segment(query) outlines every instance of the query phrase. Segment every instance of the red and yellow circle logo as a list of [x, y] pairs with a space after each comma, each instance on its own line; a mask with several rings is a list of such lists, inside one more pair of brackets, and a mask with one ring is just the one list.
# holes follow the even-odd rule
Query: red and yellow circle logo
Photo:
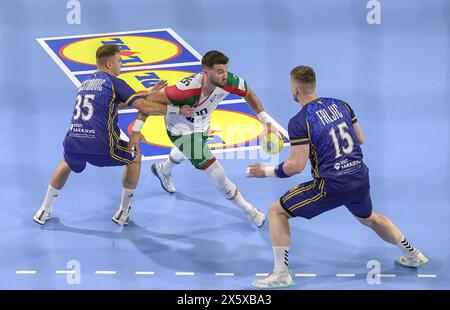
[[59, 54], [65, 59], [74, 62], [89, 65], [96, 66], [95, 52], [100, 46], [110, 44], [118, 44], [121, 50], [122, 61], [123, 67], [147, 65], [169, 60], [178, 56], [182, 50], [178, 44], [167, 40], [151, 37], [130, 35], [128, 36], [125, 35], [121, 36], [109, 36], [89, 38], [69, 43], [60, 49]]

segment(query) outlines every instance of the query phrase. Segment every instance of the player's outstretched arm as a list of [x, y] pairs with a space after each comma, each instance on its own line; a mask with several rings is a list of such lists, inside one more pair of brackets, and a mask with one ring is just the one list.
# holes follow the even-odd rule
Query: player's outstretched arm
[[288, 159], [283, 163], [282, 168], [285, 174], [292, 176], [296, 174], [300, 174], [304, 169], [308, 160], [310, 148], [309, 144], [301, 144], [303, 145], [290, 146], [290, 155]]
[[309, 144], [303, 144], [301, 145], [291, 146], [290, 156], [287, 160], [281, 163], [277, 166], [266, 166], [260, 163], [254, 164], [249, 165], [247, 169], [247, 177], [254, 177], [258, 178], [271, 177], [277, 177], [284, 178], [292, 176], [301, 173], [304, 169], [309, 156]]
[[133, 106], [142, 113], [148, 115], [176, 115], [180, 114], [187, 117], [191, 117], [194, 112], [195, 108], [190, 107], [185, 105], [183, 106], [176, 106], [168, 104], [164, 102], [160, 102], [152, 100], [148, 100], [140, 98], [140, 99], [134, 101]]
[[270, 121], [269, 115], [265, 111], [263, 106], [261, 102], [251, 88], [247, 86], [247, 94], [244, 98], [258, 118], [263, 125], [264, 125], [264, 129], [266, 133], [271, 132], [278, 132], [277, 128], [273, 125]]

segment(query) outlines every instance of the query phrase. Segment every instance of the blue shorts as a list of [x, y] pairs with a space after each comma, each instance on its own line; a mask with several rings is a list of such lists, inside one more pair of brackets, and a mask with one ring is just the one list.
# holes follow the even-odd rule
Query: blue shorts
[[64, 149], [64, 159], [68, 164], [71, 170], [77, 173], [81, 173], [85, 168], [87, 163], [98, 167], [113, 166], [122, 166], [127, 165], [132, 162], [134, 158], [131, 152], [127, 148], [127, 142], [120, 140], [118, 145], [114, 149], [112, 154], [103, 155], [93, 154], [89, 154], [75, 153], [70, 151], [70, 149]]
[[359, 187], [352, 189], [348, 191], [339, 193], [335, 192], [328, 194], [325, 190], [325, 179], [315, 179], [315, 180], [301, 184], [291, 189], [282, 196], [279, 201], [284, 210], [293, 217], [302, 217], [308, 219], [313, 218], [323, 213], [344, 205], [353, 215], [362, 218], [368, 218], [372, 213], [372, 204], [370, 194], [370, 187], [368, 182], [363, 184]]

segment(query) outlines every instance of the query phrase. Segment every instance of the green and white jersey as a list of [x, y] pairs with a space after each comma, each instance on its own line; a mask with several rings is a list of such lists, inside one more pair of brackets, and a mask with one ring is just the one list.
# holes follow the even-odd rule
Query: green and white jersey
[[230, 93], [245, 97], [247, 94], [247, 84], [245, 80], [228, 71], [227, 81], [224, 87], [217, 87], [206, 97], [202, 91], [202, 80], [203, 74], [201, 73], [189, 76], [172, 86], [166, 87], [164, 91], [171, 104], [180, 106], [185, 105], [196, 107], [193, 117], [185, 117], [181, 115], [165, 115], [166, 129], [174, 135], [181, 135], [190, 134], [198, 132], [204, 132], [209, 130], [211, 114], [217, 107], [220, 102]]

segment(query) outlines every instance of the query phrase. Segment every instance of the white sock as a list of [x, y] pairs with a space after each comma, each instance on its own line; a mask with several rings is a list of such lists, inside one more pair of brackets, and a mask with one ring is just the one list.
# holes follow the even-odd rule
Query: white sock
[[401, 241], [396, 244], [402, 251], [403, 252], [406, 254], [414, 252], [416, 250], [407, 240], [404, 236], [402, 236]]
[[130, 204], [130, 202], [133, 196], [135, 189], [131, 189], [125, 188], [123, 186], [122, 193], [120, 209], [123, 210], [127, 210]]
[[47, 209], [52, 209], [52, 206], [55, 200], [58, 196], [60, 190], [56, 189], [50, 185], [49, 184], [48, 189], [45, 198], [42, 204], [42, 206], [46, 208]]
[[235, 189], [236, 193], [234, 196], [234, 198], [228, 198], [232, 203], [241, 208], [245, 211], [249, 211], [248, 210], [253, 208], [253, 206], [245, 200], [237, 188]]
[[176, 148], [174, 146], [171, 151], [168, 158], [163, 164], [162, 169], [164, 174], [167, 175], [171, 173], [174, 167], [182, 162], [185, 158], [184, 154]]
[[289, 247], [281, 246], [275, 246], [273, 247], [274, 261], [274, 271], [277, 272], [288, 270], [288, 257]]

